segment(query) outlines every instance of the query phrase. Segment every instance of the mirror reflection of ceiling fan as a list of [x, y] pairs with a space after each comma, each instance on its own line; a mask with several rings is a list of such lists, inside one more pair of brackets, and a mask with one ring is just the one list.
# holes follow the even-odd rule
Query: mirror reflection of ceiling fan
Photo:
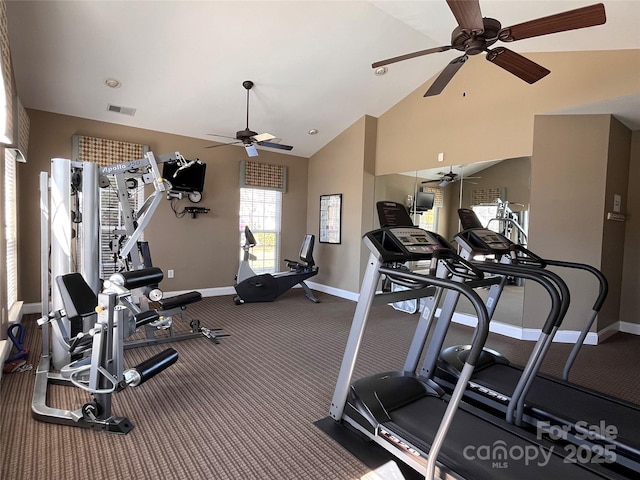
[[[469, 177], [464, 177], [457, 173], [453, 172], [453, 166], [451, 166], [449, 172], [439, 172], [436, 174], [441, 176], [439, 179], [425, 180], [420, 183], [424, 184], [428, 184], [437, 183], [439, 187], [444, 187], [448, 185], [457, 181], [467, 181], [471, 179], [478, 179], [483, 178], [475, 176]], [[474, 182], [468, 182], [471, 183], [476, 183]]]
[[243, 143], [249, 157], [254, 157], [259, 155], [256, 145], [271, 148], [290, 151], [294, 147], [275, 142], [276, 137], [269, 133], [263, 133], [259, 134], [249, 129], [249, 92], [254, 85], [252, 81], [247, 80], [242, 83], [247, 92], [246, 109], [246, 126], [244, 130], [237, 131], [235, 137], [213, 134], [207, 134], [213, 136], [238, 140], [234, 142], [212, 145], [204, 148], [213, 148], [230, 145]]
[[501, 46], [492, 49], [488, 48], [498, 41], [509, 42], [561, 32], [604, 24], [606, 20], [604, 5], [600, 3], [502, 28], [501, 22], [492, 18], [483, 18], [478, 0], [446, 0], [458, 24], [451, 34], [451, 44], [419, 51], [387, 59], [371, 64], [374, 69], [393, 63], [433, 53], [443, 52], [453, 49], [460, 50], [464, 54], [452, 60], [443, 70], [424, 95], [426, 97], [440, 94], [468, 58], [469, 55], [475, 55], [485, 52], [487, 60], [515, 75], [531, 85], [549, 74], [549, 70], [519, 54]]

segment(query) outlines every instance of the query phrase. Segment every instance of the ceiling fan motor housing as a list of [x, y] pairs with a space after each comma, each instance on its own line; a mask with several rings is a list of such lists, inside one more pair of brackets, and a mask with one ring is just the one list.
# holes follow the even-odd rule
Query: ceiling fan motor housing
[[241, 130], [236, 132], [236, 138], [244, 143], [248, 144], [252, 143], [252, 137], [257, 135], [257, 133], [247, 128], [248, 129]]
[[474, 35], [467, 31], [463, 31], [459, 26], [453, 30], [451, 38], [451, 45], [456, 49], [464, 52], [469, 55], [475, 55], [483, 52], [488, 47], [494, 44], [498, 39], [498, 34], [501, 29], [501, 23], [495, 19], [483, 17], [484, 32], [480, 34]]

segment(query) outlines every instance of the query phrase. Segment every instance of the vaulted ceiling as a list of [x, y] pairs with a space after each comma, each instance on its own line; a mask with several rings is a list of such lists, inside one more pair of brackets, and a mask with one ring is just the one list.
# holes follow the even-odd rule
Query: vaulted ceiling
[[[439, 72], [450, 61], [461, 54], [455, 50], [433, 54], [389, 65], [386, 75], [375, 76], [371, 63], [398, 55], [449, 44], [456, 21], [445, 0], [413, 1], [7, 1], [10, 41], [17, 86], [23, 105], [30, 108], [227, 143], [234, 140], [206, 135], [212, 133], [232, 137], [246, 126], [246, 91], [241, 83], [251, 79], [255, 84], [250, 93], [249, 127], [256, 132], [274, 134], [281, 143], [294, 146], [291, 154], [309, 157], [364, 114], [379, 116]], [[608, 21], [604, 25], [518, 41], [508, 47], [526, 56], [526, 52], [631, 49], [640, 49], [640, 1], [604, 1]], [[505, 26], [589, 5], [583, 1], [480, 1], [483, 16], [498, 19]], [[108, 110], [110, 105], [136, 111], [133, 116]], [[116, 89], [104, 84], [110, 77], [121, 82]], [[616, 108], [635, 110], [636, 106], [620, 105]], [[528, 84], [521, 82], [524, 93]]]

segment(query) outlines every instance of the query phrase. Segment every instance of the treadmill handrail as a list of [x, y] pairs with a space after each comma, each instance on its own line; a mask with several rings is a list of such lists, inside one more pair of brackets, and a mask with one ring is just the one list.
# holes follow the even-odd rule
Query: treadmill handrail
[[546, 259], [543, 260], [547, 263], [547, 265], [578, 269], [587, 271], [592, 274], [597, 278], [599, 285], [599, 290], [598, 295], [591, 310], [599, 311], [601, 308], [608, 294], [608, 281], [602, 272], [598, 269], [590, 265], [581, 263]]
[[[489, 315], [481, 298], [471, 287], [455, 281], [436, 277], [430, 277], [410, 272], [393, 272], [397, 276], [418, 282], [424, 282], [435, 286], [457, 291], [466, 297], [471, 303], [476, 313], [478, 320], [471, 342], [471, 348], [453, 392], [448, 402], [447, 407], [429, 450], [425, 479], [433, 480], [435, 476], [436, 461], [456, 412], [461, 402], [475, 367], [486, 342], [489, 330]], [[387, 274], [393, 271], [380, 265], [378, 272], [382, 274]]]
[[382, 274], [391, 275], [412, 281], [456, 291], [467, 297], [478, 314], [478, 325], [471, 342], [472, 346], [468, 356], [466, 362], [475, 367], [481, 353], [489, 331], [488, 320], [488, 315], [483, 301], [473, 289], [465, 284], [450, 280], [436, 277], [429, 277], [419, 273], [399, 271], [386, 267], [382, 266], [377, 270]]
[[[547, 291], [551, 297], [552, 307], [543, 327], [541, 335], [524, 368], [521, 376], [512, 394], [507, 408], [506, 419], [509, 423], [521, 424], [524, 411], [524, 403], [527, 395], [540, 368], [553, 339], [555, 332], [560, 325], [569, 307], [569, 292], [565, 282], [557, 274], [541, 268], [521, 266], [510, 264], [502, 264], [478, 262], [474, 262], [481, 269], [490, 273], [515, 274], [516, 277], [527, 278], [540, 283]], [[547, 278], [551, 278], [556, 285], [563, 292], [562, 296], [553, 286], [552, 282]]]
[[593, 274], [597, 278], [599, 285], [599, 292], [592, 308], [592, 313], [580, 332], [579, 336], [572, 349], [563, 368], [562, 379], [568, 380], [570, 371], [587, 335], [591, 328], [608, 294], [608, 281], [602, 272], [598, 269], [590, 265], [586, 264], [572, 262], [553, 260], [544, 260], [549, 265], [583, 270]]
[[[547, 291], [551, 297], [552, 305], [551, 311], [542, 327], [542, 332], [549, 334], [552, 332], [553, 328], [560, 325], [568, 309], [570, 302], [570, 294], [565, 282], [558, 276], [552, 272], [536, 267], [521, 266], [512, 264], [481, 262], [474, 261], [472, 263], [485, 272], [513, 276], [521, 278], [529, 279], [541, 284]], [[554, 299], [557, 303], [554, 307]]]

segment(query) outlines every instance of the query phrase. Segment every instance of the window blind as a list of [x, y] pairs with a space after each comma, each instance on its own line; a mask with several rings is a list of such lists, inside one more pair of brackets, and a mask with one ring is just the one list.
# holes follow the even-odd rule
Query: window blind
[[492, 187], [494, 188], [474, 189], [472, 193], [471, 205], [479, 205], [489, 203], [495, 203], [498, 198], [502, 200], [506, 198], [506, 187]]
[[[123, 266], [119, 262], [116, 253], [120, 247], [119, 243], [125, 231], [123, 216], [118, 197], [115, 178], [109, 177], [109, 188], [100, 188], [100, 278], [106, 278], [110, 275], [121, 270]], [[106, 166], [117, 163], [123, 163], [143, 158], [149, 147], [145, 145], [95, 137], [74, 135], [72, 139], [73, 147], [73, 158], [78, 161], [97, 163], [101, 166]], [[142, 186], [129, 192], [129, 203], [133, 212], [137, 211], [144, 201], [144, 189]], [[140, 236], [140, 241], [144, 240], [144, 236]]]
[[104, 166], [143, 158], [145, 153], [148, 151], [148, 146], [139, 144], [101, 138], [75, 135], [73, 139], [74, 160], [86, 162], [92, 162]]
[[14, 118], [13, 101], [14, 93], [8, 33], [8, 28], [6, 3], [0, 0], [0, 52], [2, 87], [0, 93], [0, 100], [2, 113], [0, 116], [0, 142], [7, 144], [13, 143], [14, 127]]
[[265, 164], [243, 160], [240, 163], [240, 188], [254, 188], [274, 190], [284, 193], [286, 192], [287, 170], [287, 166]]
[[17, 271], [17, 219], [16, 196], [16, 184], [17, 180], [16, 171], [16, 157], [13, 151], [6, 149], [5, 152], [4, 185], [5, 226], [6, 264], [6, 280], [7, 310], [10, 310], [14, 303], [18, 300], [17, 293], [18, 288]]

